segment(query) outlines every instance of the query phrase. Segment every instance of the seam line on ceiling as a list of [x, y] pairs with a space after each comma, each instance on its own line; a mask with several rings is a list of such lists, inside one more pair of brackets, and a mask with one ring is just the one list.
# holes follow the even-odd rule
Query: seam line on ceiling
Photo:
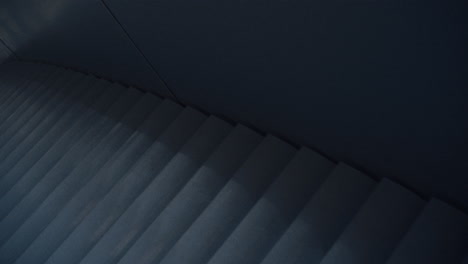
[[161, 82], [164, 86], [164, 87], [172, 96], [175, 100], [180, 102], [174, 92], [169, 88], [167, 84], [158, 72], [154, 66], [151, 62], [145, 55], [141, 49], [138, 46], [129, 33], [125, 28], [122, 23], [118, 20], [116, 16], [105, 2], [104, 0], [100, 0], [100, 1], [104, 6], [105, 8], [113, 18], [123, 31], [128, 38], [132, 44], [144, 59], [146, 62], [150, 67], [156, 76]]

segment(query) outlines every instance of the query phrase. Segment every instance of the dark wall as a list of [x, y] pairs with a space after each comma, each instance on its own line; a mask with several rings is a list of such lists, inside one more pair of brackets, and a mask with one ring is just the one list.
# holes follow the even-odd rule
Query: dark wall
[[43, 0], [39, 1], [29, 0], [3, 0], [0, 4], [0, 38], [22, 59], [43, 61], [68, 66], [102, 75], [109, 78], [155, 91], [164, 95], [169, 95], [167, 89], [138, 50], [127, 36], [118, 23], [104, 7], [102, 2], [94, 0]]
[[67, 65], [74, 65], [118, 79], [122, 78], [150, 89], [162, 90], [154, 68], [180, 100], [287, 137], [296, 142], [309, 145], [338, 160], [343, 160], [364, 169], [371, 174], [393, 178], [427, 195], [432, 194], [468, 208], [468, 144], [467, 65], [466, 10], [462, 1], [428, 0], [389, 1], [359, 0], [251, 0], [247, 1], [221, 0], [117, 0], [47, 1], [15, 0], [6, 5], [8, 15], [2, 14], [2, 36], [23, 58], [38, 58]]

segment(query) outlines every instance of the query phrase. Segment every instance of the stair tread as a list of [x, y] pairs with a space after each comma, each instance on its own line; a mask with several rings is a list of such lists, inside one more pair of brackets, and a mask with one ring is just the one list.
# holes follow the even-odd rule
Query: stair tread
[[6, 89], [11, 89], [12, 91], [9, 95], [3, 102], [1, 106], [2, 108], [2, 112], [0, 112], [0, 120], [1, 120], [7, 116], [8, 114], [5, 110], [5, 108], [9, 106], [15, 99], [18, 96], [24, 92], [23, 88], [27, 86], [35, 76], [40, 76], [38, 75], [42, 72], [40, 71], [33, 71], [29, 68], [23, 77], [19, 80], [8, 80], [7, 87]]
[[[61, 76], [64, 71], [61, 69], [55, 69], [47, 71], [44, 70], [35, 72], [31, 77], [35, 77], [30, 80], [25, 79], [20, 81], [9, 80], [8, 87], [4, 88], [9, 90], [9, 98], [4, 98], [1, 105], [2, 111], [1, 116], [4, 118], [8, 118], [7, 116], [17, 111], [19, 106], [27, 107], [27, 105], [23, 105], [25, 101], [36, 103], [34, 99], [33, 94], [40, 95], [36, 89], [38, 88], [41, 89], [45, 87], [55, 79]], [[9, 109], [7, 113], [5, 108]], [[16, 107], [12, 107], [14, 103]], [[37, 80], [33, 83], [32, 80]]]
[[[16, 61], [5, 63], [1, 64], [1, 68], [0, 73], [1, 74], [0, 81], [0, 88], [2, 93], [14, 91], [16, 90], [11, 85], [24, 81], [29, 73], [28, 65], [23, 63], [19, 63]], [[0, 98], [0, 103], [2, 99], [4, 98]]]
[[[73, 147], [79, 148], [79, 144], [76, 143], [85, 136], [83, 135], [87, 135], [87, 138], [92, 138], [92, 131], [99, 131], [99, 127], [95, 126], [101, 121], [106, 120], [115, 119], [114, 115], [122, 115], [123, 110], [119, 108], [125, 105], [128, 101], [125, 96], [121, 96], [117, 102], [113, 103], [106, 114], [99, 112], [94, 112], [90, 118], [86, 118], [79, 120], [82, 122], [76, 122], [76, 120], [68, 120], [73, 124], [72, 131], [75, 132], [74, 137], [64, 131], [60, 131], [62, 134], [61, 140], [69, 142], [66, 144], [60, 141], [55, 142], [54, 147], [55, 148], [48, 149], [44, 155], [41, 155], [41, 161], [49, 161], [48, 166], [43, 166], [39, 162], [34, 165], [34, 169], [29, 169], [28, 173], [39, 174], [38, 172], [46, 173], [51, 167], [49, 166], [55, 165], [65, 154], [70, 152]], [[15, 186], [18, 184], [32, 184], [36, 182], [24, 177], [14, 180], [16, 181], [9, 185], [2, 184], [2, 187], [8, 187], [11, 194], [13, 188], [20, 188]], [[0, 210], [0, 219], [4, 217], [5, 210], [9, 210], [5, 204], [1, 204], [4, 205]], [[6, 197], [2, 190], [3, 197], [0, 198], [0, 205]], [[57, 160], [52, 159], [51, 156], [57, 156]], [[44, 171], [43, 167], [41, 171], [38, 166], [46, 167]], [[129, 91], [125, 92], [129, 94]], [[61, 148], [61, 151], [57, 150]], [[55, 141], [58, 139], [54, 138]]]
[[[40, 161], [45, 161], [52, 160], [52, 162], [43, 162], [47, 165], [51, 163], [53, 166], [43, 166], [44, 164], [37, 162], [34, 167], [39, 164], [43, 169], [32, 169], [11, 187], [9, 191], [0, 199], [0, 217], [4, 217], [0, 223], [1, 238], [0, 243], [3, 244], [18, 227], [24, 219], [23, 211], [17, 205], [17, 203], [27, 203], [40, 200], [44, 193], [42, 189], [49, 189], [53, 186], [76, 166], [84, 157], [106, 134], [112, 127], [124, 114], [129, 107], [135, 104], [139, 97], [141, 97], [141, 92], [132, 89], [126, 91], [112, 106], [106, 114], [98, 116], [97, 122], [92, 122], [86, 127], [79, 127], [83, 130], [78, 135], [71, 145], [71, 148], [64, 153], [52, 153], [56, 150], [49, 150]], [[52, 154], [59, 159], [51, 159], [48, 154]]]
[[152, 263], [162, 256], [176, 241], [190, 225], [192, 221], [196, 218], [245, 160], [248, 155], [258, 144], [262, 137], [255, 132], [241, 125], [237, 125], [233, 130], [213, 153], [203, 165], [171, 201], [125, 254], [119, 263]]
[[[10, 130], [12, 135], [4, 135], [5, 140], [7, 138], [6, 142], [1, 142], [0, 153], [0, 160], [2, 160], [2, 167], [5, 162], [7, 156], [11, 155], [11, 153], [16, 148], [25, 147], [25, 145], [30, 148], [32, 143], [33, 144], [38, 141], [36, 138], [44, 135], [47, 130], [43, 131], [38, 131], [37, 127], [41, 127], [42, 123], [52, 118], [58, 119], [63, 113], [63, 109], [70, 105], [74, 101], [82, 94], [82, 91], [78, 91], [77, 89], [68, 89], [74, 91], [65, 94], [58, 92], [48, 102], [43, 104], [45, 106], [40, 109], [31, 109], [35, 114], [31, 116], [22, 116], [23, 124], [20, 128], [14, 128]], [[34, 135], [33, 140], [23, 142], [25, 138], [30, 137], [30, 135]], [[65, 86], [62, 82], [57, 85]], [[87, 80], [92, 82], [92, 79]]]
[[67, 79], [63, 72], [57, 70], [57, 71], [50, 73], [43, 79], [28, 85], [21, 94], [17, 96], [13, 102], [9, 105], [8, 109], [4, 110], [5, 117], [2, 121], [0, 127], [0, 131], [3, 140], [7, 139], [4, 135], [7, 130], [16, 129], [15, 124], [20, 123], [22, 115], [26, 117], [22, 119], [27, 119], [28, 114], [31, 115], [35, 113], [33, 109], [43, 107], [43, 101], [47, 101], [53, 95], [56, 90], [62, 88], [52, 85], [59, 79], [66, 81]]
[[[212, 264], [217, 263], [259, 263], [274, 243], [297, 215], [310, 197], [315, 192], [322, 182], [330, 172], [334, 164], [330, 161], [322, 156], [306, 148], [301, 148], [298, 152], [280, 175], [240, 223], [233, 232], [217, 251], [208, 263]], [[237, 252], [233, 256], [232, 252]]]
[[2, 111], [0, 118], [2, 124], [10, 122], [15, 120], [15, 116], [20, 114], [26, 109], [35, 98], [40, 96], [43, 90], [43, 85], [48, 79], [52, 74], [53, 77], [53, 72], [47, 71], [41, 71], [32, 79], [20, 88], [17, 94], [7, 103]]
[[[1, 78], [3, 82], [2, 85], [2, 90], [7, 90], [15, 93], [20, 91], [17, 88], [25, 84], [30, 81], [32, 77], [40, 73], [41, 69], [36, 65], [27, 63], [15, 62], [11, 62], [7, 69], [1, 72], [5, 74]], [[54, 69], [56, 67], [49, 66], [50, 69]], [[10, 93], [11, 96], [14, 93]]]
[[194, 222], [191, 226], [168, 253], [161, 262], [165, 264], [172, 263], [206, 263], [211, 256], [220, 244], [230, 233], [253, 205], [268, 186], [280, 173], [291, 159], [296, 151], [292, 146], [272, 136], [267, 136], [245, 163], [235, 174], [221, 190], [208, 206]]
[[18, 204], [11, 213], [16, 220], [27, 219], [14, 234], [13, 238], [17, 237], [16, 241], [21, 241], [21, 243], [8, 243], [9, 247], [0, 249], [0, 262], [5, 263], [15, 260], [31, 241], [26, 239], [28, 237], [35, 237], [39, 231], [44, 229], [57, 213], [81, 187], [84, 184], [98, 171], [105, 162], [112, 158], [114, 153], [118, 152], [125, 142], [146, 118], [155, 107], [160, 103], [160, 99], [153, 96], [144, 96], [138, 100], [134, 106], [127, 111], [118, 123], [113, 123], [109, 124], [110, 129], [96, 145], [90, 147], [83, 160], [75, 167], [67, 173], [56, 179], [38, 183], [34, 189]]
[[[86, 153], [93, 148], [95, 144], [99, 142], [106, 134], [124, 115], [128, 108], [135, 104], [142, 94], [141, 92], [132, 89], [126, 91], [112, 106], [107, 113], [96, 116], [95, 122], [88, 122], [88, 126], [82, 129], [81, 133], [78, 138], [75, 139], [71, 146], [71, 148], [61, 155], [59, 160], [53, 164], [52, 169], [43, 171], [45, 176], [54, 175], [58, 173], [63, 173], [81, 161], [81, 160]], [[40, 177], [36, 177], [36, 182], [30, 178], [26, 178], [22, 177], [15, 185], [11, 187], [10, 191], [0, 199], [0, 218], [3, 218], [17, 201], [22, 198], [22, 194], [26, 193], [31, 189], [25, 186], [34, 187], [37, 181], [43, 179]], [[47, 159], [48, 155], [44, 155], [43, 158]], [[35, 171], [34, 174], [40, 174]], [[49, 154], [50, 150], [46, 153]]]
[[20, 63], [16, 61], [13, 62], [8, 63], [10, 64], [1, 64], [2, 68], [0, 71], [1, 76], [0, 79], [0, 83], [2, 91], [3, 91], [16, 90], [10, 86], [12, 81], [18, 83], [24, 81], [27, 77], [27, 75], [31, 73], [28, 65], [24, 63]]
[[[69, 145], [74, 143], [73, 139], [80, 135], [82, 130], [87, 124], [91, 118], [95, 118], [95, 116], [100, 115], [100, 111], [104, 111], [111, 106], [114, 101], [124, 90], [112, 89], [108, 85], [106, 92], [86, 108], [87, 104], [78, 104], [73, 107], [61, 117], [59, 121], [53, 125], [44, 136], [33, 146], [29, 150], [20, 160], [14, 161], [6, 167], [0, 167], [2, 173], [0, 175], [0, 198], [13, 186], [13, 184], [30, 171], [33, 166], [37, 166], [37, 162], [44, 159], [44, 156], [48, 153], [56, 154], [58, 160], [59, 154], [68, 149]], [[52, 167], [53, 161], [50, 156], [45, 160], [51, 163], [47, 165]]]
[[0, 99], [0, 108], [4, 107], [4, 105], [10, 101], [15, 95], [16, 94], [20, 92], [18, 88], [25, 84], [25, 83], [29, 81], [27, 79], [30, 73], [28, 70], [24, 70], [26, 71], [17, 72], [13, 71], [7, 76], [11, 78], [6, 78], [2, 77], [1, 92], [2, 93]]
[[210, 116], [197, 131], [191, 139], [171, 160], [151, 183], [146, 187], [99, 241], [80, 263], [115, 263], [135, 240], [147, 227], [184, 185], [226, 136], [232, 128], [231, 125], [215, 117]]
[[[166, 128], [177, 116], [180, 112], [182, 108], [178, 105], [166, 99], [148, 118], [145, 122], [132, 136], [124, 145], [122, 150], [119, 151], [114, 159], [108, 161], [101, 169], [72, 199], [67, 205], [49, 225], [41, 233], [15, 263], [29, 263], [34, 262], [43, 263], [83, 219], [115, 184], [137, 161], [145, 152], [154, 141], [163, 133]], [[11, 240], [10, 243], [15, 244]]]
[[16, 86], [20, 83], [26, 81], [22, 78], [21, 78], [10, 80], [4, 80], [4, 79], [3, 75], [1, 79], [2, 82], [0, 87], [1, 91], [0, 98], [0, 109], [4, 104], [4, 103], [8, 101], [11, 96], [16, 92], [17, 92]]
[[367, 198], [375, 184], [372, 179], [360, 172], [340, 162], [333, 170], [317, 191], [306, 204], [304, 208], [267, 254], [261, 263], [266, 264], [294, 263], [298, 264], [315, 263], [319, 263], [323, 257]]
[[461, 263], [468, 249], [468, 216], [454, 208], [436, 199], [432, 199], [425, 207], [414, 223], [409, 231], [398, 245], [387, 263], [391, 264], [420, 263], [432, 264], [441, 263]]
[[[54, 69], [54, 70], [43, 72], [41, 76], [37, 76], [37, 80], [29, 83], [19, 83], [18, 86], [12, 85], [12, 89], [17, 91], [12, 92], [7, 105], [3, 104], [1, 105], [4, 118], [3, 122], [8, 121], [15, 121], [13, 115], [20, 115], [19, 111], [27, 109], [34, 105], [37, 105], [34, 107], [40, 107], [42, 100], [44, 97], [44, 92], [47, 92], [55, 88], [55, 83], [59, 81], [64, 82], [71, 76], [68, 72], [62, 69]], [[59, 91], [61, 87], [56, 87]], [[2, 127], [6, 126], [2, 123]], [[85, 78], [82, 75], [81, 78]]]
[[[53, 134], [53, 130], [57, 131], [59, 124], [64, 122], [76, 108], [76, 103], [71, 101], [76, 100], [81, 103], [94, 101], [104, 92], [104, 88], [96, 85], [97, 83], [90, 79], [89, 81], [93, 84], [89, 88], [85, 88], [86, 92], [78, 94], [78, 97], [69, 98], [58, 104], [53, 113], [46, 116], [44, 120], [27, 135], [21, 142], [17, 144], [15, 148], [5, 156], [1, 157], [2, 161], [0, 164], [0, 175], [5, 175], [21, 158], [25, 156], [28, 151], [34, 148], [37, 144], [42, 143], [43, 138], [47, 136]], [[55, 140], [58, 136], [51, 136]], [[59, 132], [63, 130], [59, 129]]]
[[378, 182], [346, 164], [336, 163], [305, 147], [297, 148], [272, 135], [262, 135], [240, 124], [233, 124], [148, 93], [91, 75], [46, 64], [11, 61], [0, 65], [0, 263], [11, 264], [47, 263], [100, 264], [160, 263], [165, 264], [230, 264], [262, 264], [409, 263], [468, 263], [468, 215], [434, 198], [427, 202], [411, 191], [387, 179]]
[[424, 202], [421, 198], [408, 190], [389, 180], [383, 179], [377, 186], [368, 199], [325, 256], [320, 264], [351, 263], [357, 263], [361, 264], [372, 263], [381, 263], [386, 260], [407, 231], [416, 218], [423, 206]]
[[83, 220], [76, 228], [50, 257], [46, 263], [75, 263], [79, 262], [111, 225], [123, 212], [137, 196], [163, 168], [197, 129], [206, 117], [197, 111], [190, 108], [186, 108], [161, 136], [144, 154], [130, 170], [113, 187], [107, 194]]

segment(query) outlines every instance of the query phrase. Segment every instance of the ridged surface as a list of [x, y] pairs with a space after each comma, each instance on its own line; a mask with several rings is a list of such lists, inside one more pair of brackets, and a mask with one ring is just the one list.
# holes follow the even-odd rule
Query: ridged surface
[[262, 135], [240, 124], [233, 124], [162, 98], [87, 75], [47, 65], [14, 62], [0, 67], [0, 263], [11, 264], [49, 263], [126, 264], [140, 263], [189, 264], [236, 264], [376, 263], [463, 263], [468, 247], [468, 220], [465, 214], [436, 199], [427, 202], [409, 190], [386, 179], [377, 181], [343, 163], [336, 163], [305, 147], [297, 148], [272, 135]]
[[384, 179], [379, 183], [363, 205], [343, 232], [334, 243], [332, 247], [327, 253], [321, 263], [326, 264], [353, 263], [360, 264], [381, 263], [385, 261], [414, 221], [423, 205], [423, 200], [414, 194], [400, 186], [388, 180]]
[[422, 263], [430, 264], [447, 263], [460, 263], [468, 251], [468, 217], [456, 209], [451, 207], [437, 199], [432, 199], [426, 206], [415, 222], [410, 230], [405, 236], [387, 263], [390, 264], [399, 264]]
[[298, 264], [319, 263], [323, 257], [354, 216], [366, 199], [374, 186], [374, 181], [363, 174], [343, 164], [338, 164], [296, 218], [278, 240], [261, 263], [264, 264], [270, 264], [293, 263]]

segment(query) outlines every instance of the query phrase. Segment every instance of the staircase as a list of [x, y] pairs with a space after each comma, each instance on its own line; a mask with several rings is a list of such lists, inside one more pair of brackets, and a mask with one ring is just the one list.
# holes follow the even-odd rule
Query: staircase
[[0, 68], [0, 263], [114, 264], [156, 263], [167, 264], [289, 264], [375, 264], [379, 263], [396, 264], [432, 263], [459, 264], [468, 263], [468, 215], [435, 198], [425, 200], [409, 190], [387, 179], [377, 181], [345, 164], [334, 162], [306, 147], [297, 148], [272, 135], [263, 135], [241, 124], [234, 124], [163, 98], [88, 75], [48, 65], [22, 62], [9, 62]]

